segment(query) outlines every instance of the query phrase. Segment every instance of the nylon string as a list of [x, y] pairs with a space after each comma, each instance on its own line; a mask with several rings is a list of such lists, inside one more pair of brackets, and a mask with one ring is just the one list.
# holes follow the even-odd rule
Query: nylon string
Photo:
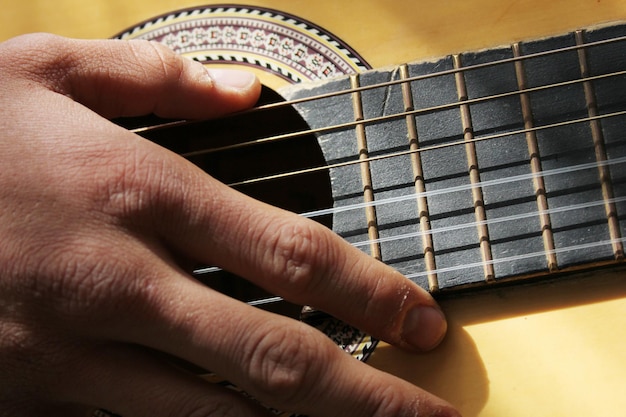
[[[202, 154], [217, 152], [266, 143], [285, 140], [313, 134], [317, 134], [352, 128], [358, 125], [378, 123], [438, 111], [510, 97], [597, 80], [626, 75], [626, 70], [609, 73], [488, 96], [481, 97], [362, 120], [268, 137], [233, 145], [187, 153], [181, 156], [189, 158]], [[402, 79], [293, 100], [265, 105], [240, 113], [238, 115], [270, 110], [322, 99], [414, 82], [420, 80], [546, 56], [618, 42], [626, 40], [626, 36], [510, 58]], [[611, 166], [626, 163], [626, 157], [611, 160], [579, 165], [472, 184], [404, 195], [375, 201], [313, 211], [300, 215], [311, 218], [352, 210], [361, 210], [366, 207], [400, 202], [425, 197], [468, 190], [477, 187], [487, 187], [532, 179], [539, 176], [561, 175], [581, 170], [596, 169], [602, 166]], [[427, 234], [434, 234], [475, 227], [481, 224], [490, 224], [510, 222], [546, 214], [553, 214], [626, 201], [626, 196], [611, 199], [597, 201], [489, 219], [482, 222], [474, 222], [444, 227], [353, 243], [357, 247], [367, 246], [372, 243], [377, 243], [414, 238]], [[475, 137], [472, 141], [476, 142], [544, 130], [579, 123], [626, 115], [626, 110], [617, 112], [571, 120], [485, 136]], [[492, 264], [509, 262], [536, 257], [544, 257], [549, 253], [557, 254], [572, 251], [610, 245], [617, 242], [625, 242], [626, 237], [555, 249], [550, 251], [533, 252], [487, 261]], [[363, 163], [363, 160], [355, 160], [252, 179], [230, 184], [236, 186]], [[453, 142], [423, 147], [419, 149], [390, 153], [368, 158], [366, 162], [430, 151], [446, 147], [466, 145], [467, 140]], [[446, 272], [464, 270], [484, 266], [485, 261], [475, 263], [406, 274], [409, 279]], [[184, 120], [132, 130], [137, 133], [189, 124], [197, 122]], [[248, 304], [257, 305], [281, 301], [282, 297], [272, 297], [265, 299], [252, 301]], [[219, 267], [209, 267], [195, 270], [193, 274], [204, 274], [220, 271]]]

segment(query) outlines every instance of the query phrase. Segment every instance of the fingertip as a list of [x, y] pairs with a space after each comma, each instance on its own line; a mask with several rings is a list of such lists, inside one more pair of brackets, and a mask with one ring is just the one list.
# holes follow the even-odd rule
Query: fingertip
[[212, 118], [247, 109], [255, 105], [259, 98], [261, 91], [261, 84], [255, 74], [249, 71], [230, 68], [215, 67], [210, 65], [206, 66], [198, 62], [188, 61], [189, 78], [197, 85], [191, 90], [195, 90], [200, 104], [194, 107], [201, 113], [199, 118]]
[[411, 346], [422, 351], [431, 350], [441, 343], [447, 331], [447, 322], [444, 315], [441, 310], [432, 306], [419, 305], [408, 311], [405, 317], [403, 325], [403, 334], [402, 339]]
[[261, 91], [260, 82], [254, 74], [246, 71], [226, 69], [214, 69], [199, 62], [177, 54], [165, 45], [155, 41], [133, 40], [128, 41], [112, 40], [76, 40], [47, 35], [37, 35], [18, 40], [18, 45], [27, 44], [22, 48], [46, 52], [39, 52], [38, 60], [32, 60], [31, 71], [39, 80], [50, 89], [68, 96], [107, 118], [140, 116], [152, 113], [165, 118], [200, 119], [215, 118], [255, 106]]
[[255, 89], [259, 82], [257, 78], [253, 73], [246, 71], [229, 69], [215, 68], [207, 68], [206, 71], [211, 80], [220, 88], [227, 89], [231, 89], [240, 92], [246, 92]]

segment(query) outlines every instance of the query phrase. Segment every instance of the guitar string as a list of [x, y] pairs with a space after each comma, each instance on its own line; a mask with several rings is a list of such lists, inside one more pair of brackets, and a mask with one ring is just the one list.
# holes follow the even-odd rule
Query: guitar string
[[419, 116], [424, 114], [453, 109], [463, 105], [472, 105], [518, 96], [539, 92], [554, 88], [558, 88], [625, 75], [626, 70], [586, 77], [535, 87], [469, 99], [423, 108], [409, 110], [393, 114], [382, 116], [366, 118], [361, 120], [345, 122], [313, 129], [306, 129], [288, 133], [270, 136], [236, 144], [204, 149], [180, 154], [186, 158], [191, 158], [199, 156], [245, 148], [247, 147], [277, 142], [315, 134], [321, 134], [353, 128], [360, 125], [369, 125], [404, 118], [408, 116]]
[[412, 150], [399, 151], [371, 157], [315, 167], [298, 170], [293, 170], [288, 172], [260, 177], [226, 184], [231, 187], [235, 187], [273, 180], [286, 178], [294, 176], [307, 174], [355, 165], [397, 157], [424, 153], [430, 151], [480, 142], [511, 136], [519, 135], [534, 132], [538, 132], [550, 129], [568, 126], [575, 124], [588, 122], [626, 115], [626, 110], [594, 116], [592, 116], [545, 125], [536, 126], [532, 128], [519, 129], [486, 136], [476, 136], [471, 139], [459, 140], [459, 141], [427, 146]]
[[[491, 225], [499, 223], [512, 222], [535, 217], [546, 214], [551, 215], [558, 213], [563, 213], [595, 207], [603, 207], [607, 204], [616, 204], [626, 202], [626, 196], [606, 199], [537, 211], [523, 213], [515, 215], [498, 217], [478, 222], [471, 222], [450, 226], [439, 227], [424, 231], [420, 231], [353, 243], [350, 244], [356, 247], [367, 246], [371, 243], [379, 243], [405, 240], [423, 236], [474, 228], [478, 225]], [[444, 268], [440, 268], [430, 271], [423, 271], [412, 273], [403, 272], [406, 277], [410, 279], [428, 276], [432, 274], [440, 274], [448, 272], [465, 271], [475, 268], [483, 268], [486, 263], [492, 265], [512, 262], [554, 254], [556, 255], [569, 252], [605, 246], [610, 246], [616, 243], [624, 243], [626, 238], [619, 238], [565, 247], [556, 249], [525, 253], [507, 257], [477, 262], [469, 264], [462, 264]]]
[[[591, 77], [545, 86], [511, 92], [489, 97], [483, 97], [476, 99], [468, 100], [461, 103], [455, 103], [439, 106], [435, 108], [415, 110], [413, 114], [418, 114], [418, 112], [430, 112], [445, 109], [447, 106], [453, 108], [461, 104], [472, 104], [472, 101], [479, 102], [493, 100], [509, 96], [525, 94], [546, 89], [574, 84], [614, 76], [624, 75], [625, 71]], [[506, 132], [495, 137], [507, 136], [559, 126], [566, 124], [585, 122], [598, 119], [622, 115], [626, 112], [616, 112], [616, 113], [570, 121], [548, 126], [541, 126], [531, 129], [527, 129], [515, 132]], [[592, 206], [603, 205], [606, 201], [601, 201], [585, 204], [553, 209], [543, 211], [549, 213], [580, 209]], [[559, 253], [572, 250], [579, 250], [595, 246], [602, 246], [614, 243], [613, 241], [605, 241], [586, 245], [580, 245], [572, 247], [556, 249], [553, 253]], [[521, 218], [525, 218], [543, 214], [540, 210], [539, 212], [523, 214], [518, 216], [510, 216], [506, 218], [492, 219], [484, 222], [488, 224], [499, 222], [519, 220]], [[515, 260], [538, 256], [546, 256], [546, 251], [532, 253], [501, 259], [490, 261], [494, 263], [510, 262]], [[428, 233], [437, 233], [445, 231], [451, 231], [455, 229], [470, 227], [475, 227], [477, 223], [468, 223], [468, 224], [432, 230]], [[441, 268], [434, 272], [434, 273], [458, 270], [458, 268], [464, 269], [472, 267], [483, 266], [485, 262], [481, 262], [473, 266], [464, 265], [457, 267]], [[269, 297], [271, 298], [248, 302], [252, 305], [264, 304], [268, 302], [273, 302], [280, 301], [281, 297]], [[371, 120], [361, 121], [353, 123], [347, 126], [340, 126], [334, 128], [347, 128], [358, 124], [369, 123], [377, 123], [384, 120], [372, 119]], [[396, 239], [408, 238], [420, 235], [424, 233], [418, 233], [416, 234], [405, 235], [388, 238], [379, 239], [380, 242]], [[339, 94], [345, 94], [352, 93], [358, 90], [363, 91], [367, 89], [380, 88], [381, 84], [374, 86], [368, 86], [350, 91], [343, 91]], [[384, 85], [391, 85], [410, 82], [420, 78], [415, 76], [413, 79], [393, 81]], [[276, 107], [279, 105], [291, 105], [298, 104], [293, 101], [268, 105], [265, 109]], [[587, 48], [595, 45], [589, 44], [579, 45], [574, 47], [564, 48], [564, 50], [572, 50], [581, 48]], [[504, 62], [511, 62], [522, 59], [528, 59], [533, 58], [528, 55], [511, 59], [504, 60]], [[434, 271], [406, 275], [410, 278], [414, 278], [432, 273]], [[469, 66], [447, 72], [454, 73], [461, 71], [467, 71], [475, 67]], [[396, 115], [391, 115], [399, 118], [408, 116], [412, 113], [406, 112]], [[480, 67], [498, 65], [499, 61], [477, 66]], [[371, 243], [370, 242], [360, 242], [353, 245], [360, 246]], [[623, 198], [618, 198], [611, 201], [613, 203], [622, 202]], [[488, 138], [484, 137], [476, 139], [482, 140], [493, 139], [494, 134]], [[560, 51], [550, 51], [539, 55], [546, 55], [552, 53], [557, 53]], [[442, 75], [440, 74], [429, 74], [426, 76], [431, 77]], [[206, 271], [217, 270], [220, 268], [207, 268]], [[299, 135], [315, 133], [319, 132], [306, 132]], [[418, 151], [424, 152], [429, 149], [423, 148]], [[320, 99], [318, 97], [313, 97], [306, 100]], [[446, 144], [446, 146], [453, 146], [457, 144]], [[600, 164], [590, 164], [596, 167]], [[256, 111], [264, 109], [262, 108], [257, 108]], [[327, 166], [319, 169], [328, 169]], [[400, 154], [408, 154], [406, 151]], [[388, 157], [399, 156], [399, 155], [388, 156]], [[219, 149], [210, 151], [219, 151]]]
[[[390, 204], [425, 197], [469, 190], [475, 187], [485, 188], [496, 185], [501, 185], [532, 179], [538, 176], [549, 177], [547, 176], [561, 175], [584, 170], [596, 169], [603, 166], [613, 166], [626, 163], [626, 157], [542, 171], [541, 173], [531, 173], [499, 179], [484, 181], [477, 184], [467, 184], [459, 186], [411, 194], [369, 202], [360, 203], [334, 208], [301, 213], [302, 216], [312, 218], [352, 210], [359, 210], [371, 205], [376, 206], [384, 204]], [[626, 201], [626, 197], [617, 197], [607, 200], [602, 200], [549, 209], [490, 219], [482, 222], [472, 222], [451, 226], [434, 228], [428, 231], [423, 231], [352, 243], [356, 247], [366, 246], [372, 243], [380, 243], [415, 238], [423, 235], [457, 231], [466, 228], [473, 228], [480, 224], [492, 224], [515, 221], [539, 216], [545, 214], [552, 214], [584, 209], [588, 208], [620, 203]], [[547, 251], [533, 252], [487, 261], [493, 264], [498, 264], [545, 256], [549, 254], [559, 254], [579, 250], [611, 245], [616, 242], [621, 242], [626, 240], [626, 238], [602, 241], [588, 244], [578, 245]], [[479, 267], [483, 267], [485, 262], [477, 262], [473, 264], [466, 264], [443, 268], [439, 268], [434, 271], [422, 271], [414, 273], [405, 273], [406, 278], [413, 279], [429, 275], [466, 270]], [[257, 306], [284, 301], [281, 297], [276, 296], [251, 301], [247, 304]], [[208, 274], [222, 270], [218, 267], [209, 267], [193, 271], [197, 275]]]
[[[351, 243], [355, 247], [367, 246], [372, 243], [379, 243], [402, 240], [440, 233], [456, 231], [468, 228], [474, 228], [480, 225], [486, 225], [516, 221], [548, 214], [552, 214], [584, 209], [594, 207], [620, 203], [626, 201], [626, 197], [616, 197], [606, 200], [601, 200], [560, 207], [555, 207], [544, 210], [533, 211], [515, 215], [493, 218], [483, 221], [465, 223], [456, 225], [433, 228], [427, 231], [422, 231]], [[363, 202], [334, 208], [318, 210], [300, 214], [304, 217], [311, 218], [353, 210], [361, 210], [369, 206], [379, 206], [385, 204], [395, 204], [406, 201], [417, 201], [417, 198], [428, 197], [470, 190], [476, 187], [485, 188], [497, 185], [504, 185], [516, 182], [531, 180], [542, 174], [530, 173], [500, 179], [485, 181], [475, 184], [466, 184], [459, 186], [427, 191], [423, 193], [413, 193], [395, 197], [383, 199], [371, 202]], [[543, 177], [568, 174], [574, 172], [598, 168], [604, 166], [613, 166], [626, 163], [626, 157], [610, 160], [567, 167], [543, 171]], [[222, 269], [218, 267], [209, 267], [193, 270], [194, 275], [202, 275], [216, 272]]]
[[[359, 124], [376, 123], [394, 118], [400, 118], [425, 112], [457, 107], [462, 104], [470, 104], [538, 91], [549, 88], [558, 87], [605, 78], [610, 76], [625, 75], [626, 70], [614, 73], [578, 79], [554, 84], [500, 94], [495, 96], [490, 96], [423, 109], [417, 110], [371, 119], [341, 125], [339, 128], [352, 127]], [[233, 187], [297, 175], [310, 173], [383, 159], [424, 152], [451, 146], [465, 145], [468, 141], [458, 141], [449, 143], [429, 146], [414, 150], [410, 150], [357, 160], [277, 174], [228, 184]], [[527, 133], [578, 123], [587, 122], [626, 114], [626, 111], [618, 112], [573, 120], [514, 131], [505, 132], [493, 135], [475, 137], [470, 141], [475, 142], [495, 139], [501, 137]], [[283, 140], [287, 135], [263, 139], [263, 141]], [[594, 44], [590, 43], [573, 47], [561, 48], [565, 50], [570, 50]], [[213, 152], [227, 149], [223, 147], [199, 152]], [[306, 131], [307, 135], [312, 132], [321, 133], [320, 129]], [[198, 153], [187, 153], [182, 156], [190, 157]], [[615, 39], [600, 42], [600, 44], [614, 42]], [[543, 55], [553, 53], [553, 51], [541, 53]], [[323, 129], [338, 129], [337, 126]], [[241, 145], [251, 144], [251, 141]], [[407, 82], [407, 80], [402, 80], [398, 82]], [[464, 67], [467, 69], [472, 67]]]
[[399, 196], [381, 199], [370, 202], [362, 202], [336, 207], [300, 213], [302, 217], [312, 218], [335, 214], [347, 211], [358, 210], [362, 210], [370, 206], [376, 207], [386, 204], [393, 204], [410, 200], [415, 202], [419, 198], [426, 198], [451, 193], [465, 191], [469, 191], [475, 188], [486, 188], [491, 186], [511, 184], [512, 183], [532, 180], [539, 177], [546, 177], [558, 175], [569, 174], [575, 172], [613, 166], [626, 163], [626, 156], [605, 161], [601, 161], [545, 170], [539, 173], [530, 173], [490, 180], [485, 180], [477, 183], [471, 184], [470, 183], [457, 186], [431, 190], [420, 193], [411, 193]]
[[[379, 88], [385, 88], [400, 84], [411, 83], [417, 81], [448, 75], [453, 75], [464, 72], [506, 64], [554, 55], [562, 53], [576, 51], [626, 41], [626, 36], [618, 37], [559, 48], [514, 57], [506, 58], [485, 63], [477, 64], [415, 76], [404, 79], [395, 80], [363, 86], [306, 97], [262, 105], [226, 116], [228, 118], [245, 115], [270, 110], [288, 107], [303, 103], [335, 97], [348, 94], [357, 93]], [[202, 120], [176, 120], [132, 129], [130, 131], [134, 133], [143, 133], [161, 129], [175, 127], [192, 124], [202, 123]]]
[[533, 211], [515, 215], [492, 218], [486, 220], [475, 222], [469, 222], [461, 224], [434, 228], [429, 230], [403, 234], [370, 240], [351, 243], [354, 247], [361, 247], [368, 246], [373, 243], [381, 243], [404, 240], [419, 237], [441, 233], [452, 232], [484, 225], [491, 225], [501, 223], [512, 222], [548, 214], [549, 215], [573, 211], [602, 206], [606, 204], [614, 204], [626, 202], [626, 197], [618, 197], [605, 200], [599, 200], [591, 202], [571, 205], [543, 210]]
[[[511, 222], [537, 217], [546, 214], [550, 215], [558, 213], [563, 213], [595, 207], [601, 207], [608, 203], [613, 204], [626, 202], [626, 196], [624, 197], [617, 197], [606, 200], [599, 200], [585, 203], [575, 204], [543, 210], [532, 211], [514, 215], [491, 218], [483, 221], [473, 222], [469, 222], [448, 226], [442, 226], [423, 231], [419, 231], [357, 242], [350, 242], [351, 245], [358, 248], [368, 246], [373, 243], [381, 243], [405, 240], [421, 237], [425, 235], [431, 235], [459, 231], [465, 229], [471, 229], [481, 225], [491, 225], [500, 223]], [[218, 267], [207, 267], [194, 270], [193, 274], [198, 276], [217, 272], [223, 270]], [[544, 254], [549, 253], [544, 251]]]
[[[626, 243], [626, 238], [619, 238], [599, 241], [565, 247], [546, 251], [545, 250], [516, 255], [503, 258], [496, 258], [491, 260], [440, 268], [430, 271], [422, 271], [402, 274], [408, 279], [414, 279], [427, 276], [431, 274], [435, 274], [439, 275], [445, 273], [464, 271], [476, 268], [483, 268], [485, 263], [494, 265], [517, 261], [544, 257], [548, 254], [553, 254], [558, 255], [570, 252], [586, 250], [602, 247], [611, 246], [616, 243]], [[246, 303], [253, 306], [258, 306], [276, 303], [284, 301], [284, 297], [276, 296], [253, 300]], [[215, 268], [213, 272], [219, 270]]]

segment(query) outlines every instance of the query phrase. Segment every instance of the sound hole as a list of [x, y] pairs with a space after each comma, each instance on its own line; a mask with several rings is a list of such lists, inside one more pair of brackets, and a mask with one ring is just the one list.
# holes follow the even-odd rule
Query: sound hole
[[[170, 128], [158, 129], [147, 132], [143, 136], [175, 152], [182, 154], [232, 145], [309, 129], [308, 125], [294, 109], [287, 105], [279, 108]], [[192, 156], [188, 159], [214, 177], [227, 184], [325, 165], [324, 159], [315, 135], [308, 135], [274, 142], [223, 151]], [[254, 198], [287, 210], [299, 213], [333, 206], [328, 171], [319, 171], [314, 173], [286, 176], [281, 178], [235, 187], [240, 191]], [[246, 302], [272, 297], [268, 292], [226, 271], [197, 276], [199, 280], [211, 287], [232, 297]], [[264, 309], [293, 317], [299, 316], [301, 307], [282, 301], [259, 306]], [[264, 87], [259, 105], [282, 101], [282, 97], [270, 89]], [[122, 121], [123, 126], [130, 127], [160, 122], [153, 117]], [[331, 228], [331, 216], [316, 219]]]

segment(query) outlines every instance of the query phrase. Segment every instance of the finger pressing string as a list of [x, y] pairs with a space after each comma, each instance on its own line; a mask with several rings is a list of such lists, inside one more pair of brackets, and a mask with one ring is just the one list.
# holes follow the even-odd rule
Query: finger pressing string
[[[435, 302], [429, 294], [388, 266], [376, 261], [350, 245], [326, 228], [310, 220], [251, 199], [198, 172], [187, 176], [181, 181], [171, 174], [166, 177], [170, 182], [160, 190], [167, 190], [168, 196], [161, 192], [155, 202], [155, 216], [151, 224], [171, 246], [199, 262], [222, 267], [247, 279], [271, 292], [295, 303], [313, 305], [371, 333], [376, 337], [404, 347], [422, 350], [430, 349], [442, 339], [447, 327], [442, 314], [421, 314], [422, 319], [429, 317], [428, 321], [420, 320], [421, 330], [404, 326], [405, 317], [415, 317], [422, 308], [438, 310]], [[419, 340], [413, 333], [421, 332]], [[171, 221], [163, 222], [164, 217]]]

